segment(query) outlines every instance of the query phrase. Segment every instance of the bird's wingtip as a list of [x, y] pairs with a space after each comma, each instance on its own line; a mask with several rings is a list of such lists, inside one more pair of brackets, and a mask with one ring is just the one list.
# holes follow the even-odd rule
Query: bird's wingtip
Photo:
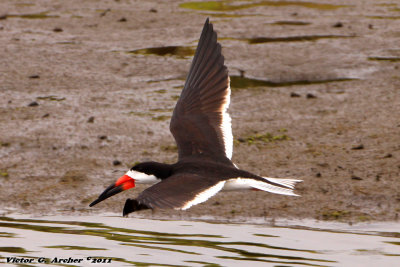
[[146, 209], [150, 209], [150, 207], [137, 201], [136, 199], [132, 199], [128, 198], [125, 203], [123, 210], [123, 216], [125, 217], [130, 213], [137, 211]]
[[210, 21], [209, 17], [208, 16], [205, 22], [204, 27], [209, 27], [213, 28], [213, 25]]

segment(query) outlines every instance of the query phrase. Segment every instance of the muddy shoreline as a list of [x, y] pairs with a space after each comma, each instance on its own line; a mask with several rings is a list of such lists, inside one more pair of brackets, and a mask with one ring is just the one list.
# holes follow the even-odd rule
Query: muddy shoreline
[[234, 2], [222, 1], [217, 6], [181, 1], [162, 2], [152, 1], [100, 1], [90, 2], [41, 0], [36, 2], [2, 1], [0, 7], [0, 77], [0, 206], [3, 213], [62, 214], [97, 214], [121, 211], [126, 198], [135, 196], [146, 187], [141, 186], [112, 198], [90, 209], [87, 205], [111, 183], [136, 162], [150, 160], [171, 163], [177, 159], [175, 142], [169, 131], [169, 119], [184, 82], [203, 23], [208, 16], [217, 31], [232, 81], [232, 94], [230, 110], [235, 141], [233, 160], [239, 167], [264, 176], [303, 179], [296, 192], [302, 197], [290, 197], [258, 192], [239, 192], [221, 193], [206, 202], [187, 211], [145, 211], [136, 216], [150, 218], [197, 218], [208, 215], [229, 220], [236, 218], [286, 218], [328, 220], [350, 222], [373, 221], [397, 221], [400, 211], [400, 55], [399, 37], [400, 5], [394, 1], [340, 1], [333, 5], [326, 1], [301, 2], [265, 1]]

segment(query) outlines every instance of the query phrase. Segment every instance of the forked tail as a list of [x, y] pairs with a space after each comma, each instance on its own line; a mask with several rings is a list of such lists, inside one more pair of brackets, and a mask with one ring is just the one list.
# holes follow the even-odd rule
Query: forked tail
[[251, 180], [251, 182], [250, 186], [257, 189], [273, 193], [286, 195], [299, 196], [293, 192], [296, 183], [301, 182], [303, 181], [301, 180], [293, 179], [279, 178], [261, 177], [268, 181], [264, 182], [255, 180]]

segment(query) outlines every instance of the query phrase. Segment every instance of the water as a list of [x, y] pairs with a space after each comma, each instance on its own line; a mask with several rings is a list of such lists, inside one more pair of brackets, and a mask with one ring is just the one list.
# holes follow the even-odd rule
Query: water
[[[9, 266], [46, 266], [50, 265], [63, 266], [158, 266], [247, 266], [320, 266], [393, 266], [400, 261], [400, 225], [395, 223], [358, 224], [351, 226], [346, 224], [305, 221], [279, 221], [275, 223], [285, 226], [272, 226], [252, 224], [230, 224], [184, 221], [153, 220], [133, 218], [123, 218], [119, 216], [60, 216], [32, 217], [25, 215], [15, 215], [10, 217], [0, 217], [0, 262], [5, 264], [10, 256], [33, 262], [26, 264], [8, 263]], [[60, 259], [69, 259], [78, 263], [61, 263]], [[48, 261], [46, 263], [38, 263], [39, 259]], [[95, 257], [99, 263], [91, 263]], [[56, 259], [57, 263], [48, 263]]]

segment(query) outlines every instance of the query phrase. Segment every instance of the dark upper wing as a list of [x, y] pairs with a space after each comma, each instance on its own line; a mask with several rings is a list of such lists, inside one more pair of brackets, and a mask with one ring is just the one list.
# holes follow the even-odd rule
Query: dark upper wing
[[150, 208], [160, 208], [165, 209], [167, 208], [180, 209], [184, 210], [189, 208], [194, 205], [204, 202], [222, 189], [224, 185], [225, 181], [218, 181], [194, 174], [177, 174], [166, 179], [148, 188], [142, 192], [136, 200], [140, 205], [144, 205]]
[[227, 69], [224, 63], [224, 58], [221, 53], [221, 46], [217, 41], [217, 34], [213, 31], [213, 27], [207, 18], [204, 26], [194, 58], [183, 90], [174, 110], [170, 125], [170, 129], [177, 143], [180, 159], [193, 155], [201, 155], [210, 157], [214, 160], [223, 160], [231, 159], [232, 153], [233, 141], [230, 116], [226, 111], [229, 105], [230, 99], [230, 93], [229, 78]]

